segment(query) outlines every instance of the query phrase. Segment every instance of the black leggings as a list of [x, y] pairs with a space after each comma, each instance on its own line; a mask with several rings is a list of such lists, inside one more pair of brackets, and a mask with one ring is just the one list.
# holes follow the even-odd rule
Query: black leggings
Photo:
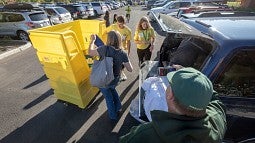
[[130, 14], [126, 14], [126, 18], [129, 19], [130, 19]]
[[145, 61], [147, 61], [151, 59], [152, 52], [150, 50], [150, 45], [148, 48], [144, 49], [137, 49], [137, 51], [139, 62], [139, 66]]

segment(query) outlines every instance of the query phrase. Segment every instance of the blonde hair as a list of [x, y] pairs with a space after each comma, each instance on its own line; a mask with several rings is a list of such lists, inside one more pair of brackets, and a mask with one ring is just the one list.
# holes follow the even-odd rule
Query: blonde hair
[[111, 31], [108, 33], [107, 40], [107, 44], [106, 45], [115, 47], [115, 49], [120, 49], [121, 43], [121, 36], [119, 32], [117, 31]]
[[146, 22], [147, 24], [147, 29], [152, 28], [152, 26], [151, 26], [149, 21], [147, 17], [145, 16], [143, 16], [139, 21], [139, 22], [136, 29], [139, 30], [143, 30], [142, 25], [143, 22]]

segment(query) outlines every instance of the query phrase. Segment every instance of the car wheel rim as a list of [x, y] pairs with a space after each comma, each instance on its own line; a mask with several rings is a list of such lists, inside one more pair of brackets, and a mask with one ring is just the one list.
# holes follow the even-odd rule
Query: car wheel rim
[[24, 40], [28, 41], [28, 37], [26, 33], [22, 32], [19, 33], [19, 38], [22, 40]]

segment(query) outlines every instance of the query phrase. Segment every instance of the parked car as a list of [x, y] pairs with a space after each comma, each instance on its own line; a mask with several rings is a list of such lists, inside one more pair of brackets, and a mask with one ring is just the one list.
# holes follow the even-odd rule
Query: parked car
[[71, 21], [74, 19], [71, 16], [70, 12], [65, 9], [66, 8], [60, 7], [48, 7], [44, 8], [45, 11], [49, 17], [51, 21], [54, 25], [67, 22]]
[[[167, 35], [161, 47], [159, 61], [148, 61], [144, 63], [139, 74], [139, 94], [132, 102], [130, 109], [131, 115], [141, 122], [147, 121], [147, 118], [144, 113], [143, 104], [145, 94], [141, 86], [144, 80], [152, 76], [158, 76], [158, 66], [162, 66], [162, 57], [169, 56], [168, 59], [170, 63], [175, 52], [178, 51], [178, 46], [183, 39], [190, 37], [197, 39], [192, 42], [196, 48], [198, 56], [184, 56], [179, 59], [188, 58], [189, 62], [193, 62], [189, 65], [199, 70], [207, 76], [213, 82], [215, 90], [219, 93], [219, 97], [225, 105], [227, 110], [227, 131], [224, 138], [225, 139], [224, 143], [255, 143], [255, 60], [255, 27], [255, 16], [240, 16], [205, 18], [200, 18], [180, 19], [162, 14], [160, 14], [160, 20], [156, 20], [165, 32], [166, 31]], [[164, 48], [169, 51], [169, 55], [162, 49]]]
[[[217, 14], [223, 13], [227, 14], [228, 13], [230, 14], [233, 9], [229, 7], [224, 6], [220, 6], [219, 4], [219, 6], [215, 5], [216, 6], [211, 6], [199, 5], [201, 6], [186, 7], [180, 8], [176, 14], [175, 16], [179, 18], [182, 17], [203, 17], [207, 15], [208, 16], [209, 16], [209, 13], [214, 13], [216, 14], [211, 14], [211, 16], [213, 16]], [[172, 15], [171, 13], [167, 15]], [[208, 13], [208, 14], [204, 14], [207, 13]], [[221, 16], [223, 16], [222, 14]]]
[[51, 25], [49, 20], [47, 16], [44, 11], [40, 11], [34, 10], [32, 5], [23, 3], [18, 3], [20, 4], [13, 4], [5, 5], [2, 12], [0, 12], [0, 36], [9, 36], [14, 39], [29, 40], [28, 33], [27, 31], [31, 29], [43, 27]]
[[88, 18], [94, 17], [95, 15], [94, 10], [91, 4], [89, 3], [80, 3], [80, 5], [82, 5], [86, 11], [86, 12], [88, 16]]
[[132, 0], [128, 0], [127, 3], [127, 4], [132, 5], [133, 5], [133, 4]]
[[188, 7], [192, 5], [193, 4], [195, 3], [192, 1], [187, 0], [185, 1], [178, 0], [176, 1], [171, 1], [164, 5], [165, 6], [153, 8], [149, 11], [148, 15], [149, 13], [149, 17], [151, 20], [155, 20], [152, 14], [152, 13], [157, 14], [161, 13], [166, 14], [174, 12], [176, 12], [180, 9], [178, 8], [184, 7]]
[[209, 11], [203, 12], [204, 11], [200, 12], [191, 13], [183, 14], [182, 14], [178, 17], [187, 18], [197, 18], [208, 17], [206, 18], [213, 17], [229, 17], [244, 16], [255, 16], [255, 13], [251, 12], [247, 13], [248, 12], [234, 11]]
[[114, 6], [114, 4], [110, 2], [105, 2], [106, 5], [110, 6], [110, 9], [113, 10], [118, 9], [118, 7], [116, 6]]
[[82, 6], [78, 4], [70, 4], [66, 5], [61, 5], [59, 6], [63, 7], [70, 12], [72, 17], [74, 20], [79, 19], [83, 19], [88, 18], [88, 13], [87, 15], [86, 11], [83, 6]]
[[56, 5], [54, 3], [47, 2], [41, 3], [37, 6], [45, 8], [46, 7], [54, 7]]
[[[153, 19], [153, 12], [156, 16], [157, 15], [160, 13], [173, 15], [177, 15], [176, 14], [180, 9], [189, 7], [189, 9], [194, 9], [196, 6], [197, 10], [202, 9], [222, 9], [227, 9], [227, 6], [221, 4], [219, 3], [223, 1], [221, 0], [177, 0], [175, 1], [171, 1], [164, 5], [165, 6], [153, 8], [148, 12], [149, 18], [153, 21], [156, 19]], [[187, 11], [186, 9], [185, 11]]]
[[152, 5], [158, 0], [148, 0], [146, 5], [147, 9], [151, 9]]
[[161, 7], [168, 3], [169, 2], [173, 0], [164, 0], [157, 3], [156, 1], [151, 7], [152, 8]]
[[93, 6], [95, 15], [99, 16], [105, 14], [105, 13], [107, 10], [107, 6], [102, 2], [91, 2], [92, 6]]

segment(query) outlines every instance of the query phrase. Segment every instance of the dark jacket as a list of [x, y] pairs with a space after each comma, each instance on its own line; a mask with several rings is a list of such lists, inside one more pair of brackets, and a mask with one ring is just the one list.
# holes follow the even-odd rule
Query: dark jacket
[[133, 127], [130, 132], [126, 135], [120, 138], [120, 143], [220, 143], [224, 137], [226, 129], [226, 118], [224, 106], [214, 95], [210, 103], [207, 107], [206, 111], [207, 115], [201, 118], [196, 118], [192, 117], [182, 116], [162, 111], [152, 111], [151, 114], [152, 118], [152, 122], [146, 123], [136, 127]]

